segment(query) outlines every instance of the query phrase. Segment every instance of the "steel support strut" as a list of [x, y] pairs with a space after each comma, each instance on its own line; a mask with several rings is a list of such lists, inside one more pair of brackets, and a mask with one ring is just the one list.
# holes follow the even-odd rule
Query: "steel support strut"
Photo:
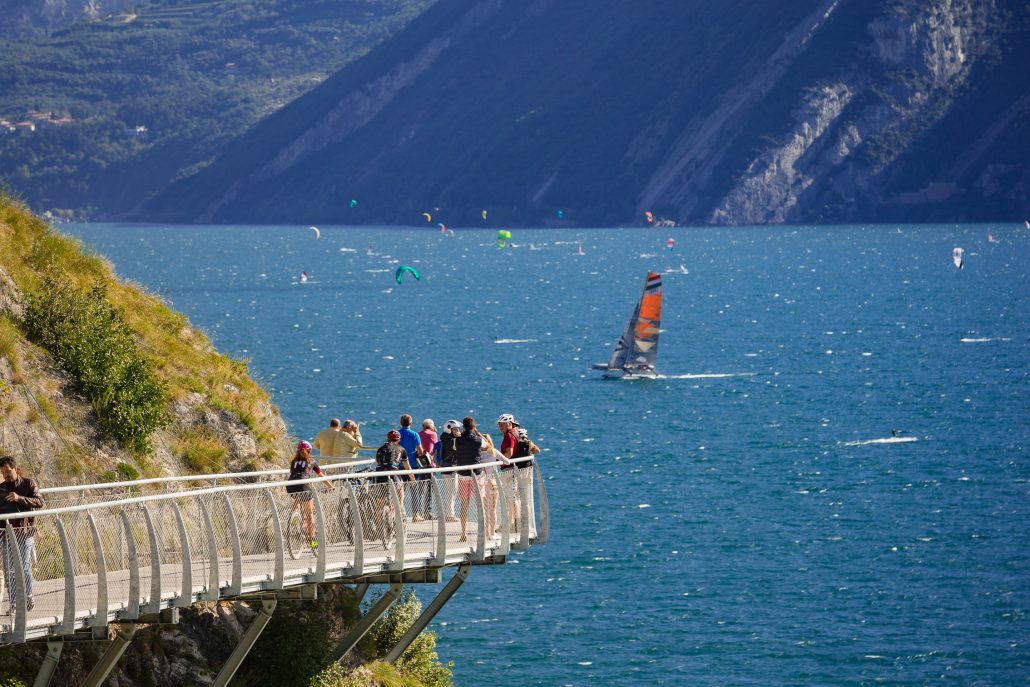
[[114, 625], [115, 630], [111, 643], [104, 654], [85, 679], [82, 687], [99, 687], [107, 678], [127, 648], [138, 627], [134, 622], [124, 624]]
[[471, 567], [471, 563], [462, 563], [458, 568], [454, 576], [425, 609], [399, 641], [397, 645], [387, 654], [384, 660], [389, 663], [396, 661], [431, 621], [468, 577]]
[[339, 662], [361, 639], [371, 628], [375, 621], [379, 619], [399, 596], [403, 588], [403, 582], [391, 582], [390, 587], [368, 612], [362, 616], [351, 630], [341, 641], [334, 650], [331, 657], [332, 661]]
[[49, 641], [47, 644], [47, 653], [33, 683], [33, 687], [48, 687], [56, 670], [64, 645], [64, 641]]
[[220, 670], [213, 683], [213, 687], [224, 687], [228, 684], [270, 620], [277, 605], [277, 600], [273, 598], [261, 598], [261, 607], [239, 642]]

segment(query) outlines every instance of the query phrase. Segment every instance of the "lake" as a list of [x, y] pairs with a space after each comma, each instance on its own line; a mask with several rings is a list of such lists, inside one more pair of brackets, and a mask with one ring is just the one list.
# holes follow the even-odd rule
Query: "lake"
[[[112, 260], [118, 273], [161, 295], [233, 357], [248, 357], [296, 436], [310, 438], [333, 416], [361, 421], [366, 442], [379, 444], [402, 412], [441, 423], [471, 414], [487, 429], [501, 412], [512, 412], [539, 446], [551, 504], [551, 541], [498, 567], [478, 567], [433, 623], [442, 660], [453, 660], [456, 685], [514, 685], [1025, 684], [1030, 671], [1030, 455], [1030, 232], [1017, 225], [877, 226], [575, 230], [512, 229], [514, 246], [498, 250], [495, 231], [321, 227], [320, 239], [307, 227], [180, 227], [88, 224], [63, 227]], [[606, 361], [640, 294], [647, 270], [663, 272], [664, 307], [657, 380], [603, 381], [586, 367]], [[418, 269], [422, 279], [393, 280], [400, 263]], [[951, 263], [955, 246], [966, 249], [963, 270]]]

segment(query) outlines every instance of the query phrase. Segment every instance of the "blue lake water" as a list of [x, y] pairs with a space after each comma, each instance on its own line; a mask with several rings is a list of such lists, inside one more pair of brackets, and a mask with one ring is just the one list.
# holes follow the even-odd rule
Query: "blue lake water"
[[[320, 240], [306, 227], [169, 227], [89, 224], [64, 228], [113, 261], [117, 272], [164, 296], [228, 354], [249, 359], [297, 436], [312, 437], [332, 415], [360, 420], [368, 443], [379, 442], [401, 413], [443, 421], [472, 413], [489, 429], [500, 412], [513, 412], [540, 446], [551, 505], [551, 543], [514, 556], [511, 565], [476, 569], [434, 623], [441, 658], [455, 661], [456, 685], [514, 685], [1025, 684], [1030, 676], [1030, 341], [1030, 231], [1013, 225], [731, 228], [513, 231], [516, 249], [498, 250], [492, 232], [322, 227]], [[635, 303], [648, 270], [663, 271], [664, 306], [659, 366], [665, 377], [654, 381], [602, 381], [585, 367], [606, 360]], [[398, 263], [420, 269], [422, 281], [393, 282]], [[890, 436], [893, 427], [913, 443], [863, 443]], [[952, 266], [954, 246], [965, 247], [965, 269]]]

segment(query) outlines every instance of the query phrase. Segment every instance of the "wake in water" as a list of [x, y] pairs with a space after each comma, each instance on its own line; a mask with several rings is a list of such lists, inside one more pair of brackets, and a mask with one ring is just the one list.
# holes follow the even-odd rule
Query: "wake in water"
[[506, 344], [529, 343], [534, 343], [538, 341], [535, 339], [507, 339], [504, 338], [500, 339], [495, 339], [494, 342], [496, 344]]
[[658, 374], [655, 378], [658, 379], [698, 379], [721, 378], [753, 376], [757, 373], [701, 373], [699, 374], [669, 375]]
[[907, 443], [919, 441], [917, 437], [899, 437], [894, 436], [890, 437], [867, 440], [844, 442], [843, 446], [858, 446], [878, 444], [884, 444]]
[[994, 341], [1011, 341], [1011, 338], [1003, 337], [998, 338], [986, 337], [964, 337], [960, 339], [960, 343], [982, 343]]

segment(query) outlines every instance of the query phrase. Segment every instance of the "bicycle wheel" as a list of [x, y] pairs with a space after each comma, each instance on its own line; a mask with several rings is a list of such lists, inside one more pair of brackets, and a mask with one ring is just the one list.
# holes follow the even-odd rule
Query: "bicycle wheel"
[[304, 548], [307, 548], [302, 529], [302, 518], [299, 512], [295, 511], [291, 513], [284, 539], [286, 544], [287, 553], [291, 559], [296, 560], [299, 556]]
[[394, 520], [393, 509], [388, 505], [384, 505], [380, 514], [381, 525], [380, 530], [383, 549], [387, 550], [393, 538], [394, 532]]

